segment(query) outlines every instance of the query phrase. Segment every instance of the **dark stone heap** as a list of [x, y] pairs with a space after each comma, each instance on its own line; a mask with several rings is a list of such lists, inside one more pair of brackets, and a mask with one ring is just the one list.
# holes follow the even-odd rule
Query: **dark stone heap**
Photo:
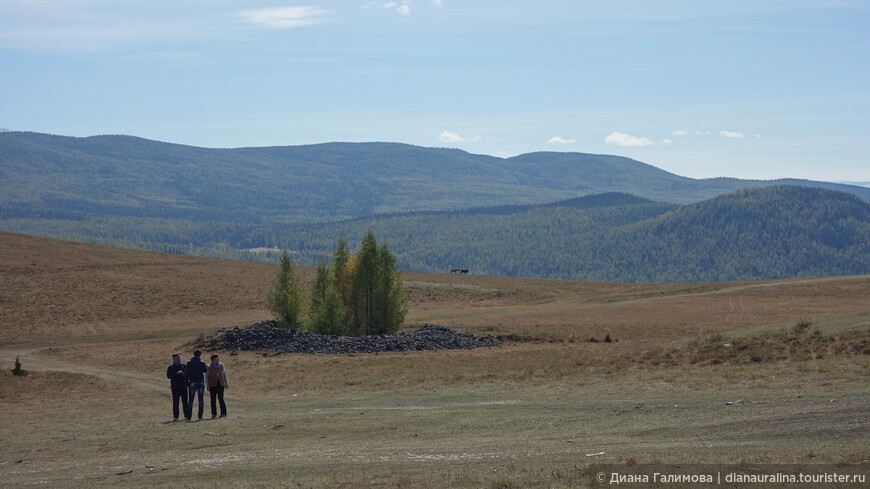
[[385, 335], [354, 337], [323, 335], [279, 327], [277, 321], [271, 320], [259, 322], [244, 328], [236, 326], [219, 330], [212, 336], [207, 338], [200, 346], [213, 350], [236, 351], [264, 351], [281, 353], [334, 354], [344, 354], [466, 349], [497, 346], [497, 341], [457, 332], [445, 327], [427, 324], [416, 332]]

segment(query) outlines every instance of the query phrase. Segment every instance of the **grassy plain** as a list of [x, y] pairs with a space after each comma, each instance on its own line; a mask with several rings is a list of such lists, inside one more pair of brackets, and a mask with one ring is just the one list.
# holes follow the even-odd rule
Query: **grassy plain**
[[[514, 487], [585, 487], [589, 463], [859, 463], [870, 458], [870, 354], [870, 276], [696, 284], [623, 284], [406, 273], [410, 330], [429, 322], [476, 334], [509, 338], [503, 346], [478, 350], [335, 356], [241, 354], [223, 358], [230, 375], [229, 418], [190, 423], [170, 423], [169, 389], [164, 374], [170, 353], [221, 327], [248, 324], [270, 317], [261, 302], [275, 271], [272, 266], [145, 253], [0, 233], [0, 443], [0, 469], [4, 487], [355, 487], [507, 488]], [[7, 374], [18, 354], [29, 375], [18, 378]]]

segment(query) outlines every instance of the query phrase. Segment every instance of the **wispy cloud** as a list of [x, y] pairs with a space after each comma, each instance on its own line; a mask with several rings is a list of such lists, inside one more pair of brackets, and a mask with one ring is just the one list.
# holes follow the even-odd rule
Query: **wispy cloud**
[[662, 145], [663, 144], [671, 144], [673, 142], [672, 140], [668, 138], [665, 138], [661, 140]]
[[444, 130], [437, 139], [442, 142], [454, 143], [463, 142], [479, 142], [482, 138], [478, 135], [467, 137], [462, 136], [454, 132]]
[[[377, 8], [393, 10], [403, 15], [408, 15], [411, 13], [410, 0], [402, 0], [398, 2], [396, 1], [381, 2], [383, 1], [371, 1], [364, 4], [361, 7], [365, 9]], [[440, 7], [440, 1], [436, 4]]]
[[746, 136], [741, 132], [737, 132], [729, 131], [721, 130], [723, 131], [719, 131], [719, 135], [720, 135], [727, 138], [742, 139]]
[[689, 134], [689, 130], [688, 129], [684, 129], [682, 130], [676, 130], [672, 132], [672, 135], [675, 136], [684, 136]]
[[241, 10], [237, 14], [239, 17], [248, 22], [268, 26], [268, 27], [285, 29], [312, 25], [323, 22], [323, 17], [331, 11], [313, 6], [294, 6], [292, 7], [283, 7]]
[[547, 144], [571, 144], [576, 143], [576, 139], [567, 139], [557, 136], [550, 138], [547, 142]]
[[607, 144], [611, 144], [626, 147], [638, 147], [656, 144], [652, 140], [642, 137], [637, 137], [624, 133], [614, 131], [603, 140]]

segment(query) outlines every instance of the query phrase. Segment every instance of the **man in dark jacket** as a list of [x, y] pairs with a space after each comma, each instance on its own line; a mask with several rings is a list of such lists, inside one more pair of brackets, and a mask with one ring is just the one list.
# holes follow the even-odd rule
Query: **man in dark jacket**
[[174, 353], [172, 356], [172, 363], [168, 366], [166, 375], [170, 382], [172, 397], [173, 421], [177, 421], [179, 416], [179, 401], [184, 411], [185, 418], [189, 421], [191, 417], [188, 399], [187, 373], [187, 366], [182, 361], [180, 353]]
[[200, 359], [201, 351], [196, 349], [193, 356], [187, 364], [187, 368], [186, 372], [189, 389], [189, 408], [188, 412], [192, 417], [192, 411], [194, 399], [197, 393], [199, 397], [198, 410], [198, 419], [202, 421], [204, 409], [205, 376], [208, 371], [207, 365]]

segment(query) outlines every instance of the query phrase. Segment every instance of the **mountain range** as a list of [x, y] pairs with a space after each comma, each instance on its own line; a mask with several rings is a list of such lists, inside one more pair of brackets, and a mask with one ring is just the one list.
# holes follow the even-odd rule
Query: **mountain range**
[[625, 157], [576, 153], [532, 153], [510, 158], [476, 155], [455, 149], [425, 148], [393, 143], [334, 143], [286, 147], [211, 149], [158, 142], [127, 136], [66, 137], [32, 133], [0, 132], [0, 229], [4, 230], [161, 251], [260, 260], [272, 259], [268, 253], [250, 254], [242, 249], [284, 247], [293, 250], [296, 263], [313, 264], [327, 256], [342, 233], [353, 242], [368, 228], [390, 244], [404, 270], [441, 271], [456, 265], [483, 274], [619, 281], [700, 281], [870, 273], [870, 188], [802, 180], [755, 181], [726, 178], [699, 180], [679, 176]]
[[309, 222], [362, 217], [382, 213], [457, 209], [514, 204], [546, 203], [604, 192], [623, 192], [658, 201], [678, 203], [696, 202], [739, 189], [779, 184], [820, 187], [850, 192], [870, 202], [870, 188], [790, 179], [764, 181], [727, 178], [695, 179], [679, 176], [626, 157], [577, 153], [538, 152], [505, 158], [471, 154], [457, 149], [426, 148], [394, 143], [330, 143], [302, 146], [223, 149], [209, 149], [154, 141], [128, 136], [100, 136], [80, 138], [21, 132], [0, 133], [0, 204], [4, 213], [25, 212], [61, 213], [80, 212], [90, 214], [249, 222]]

